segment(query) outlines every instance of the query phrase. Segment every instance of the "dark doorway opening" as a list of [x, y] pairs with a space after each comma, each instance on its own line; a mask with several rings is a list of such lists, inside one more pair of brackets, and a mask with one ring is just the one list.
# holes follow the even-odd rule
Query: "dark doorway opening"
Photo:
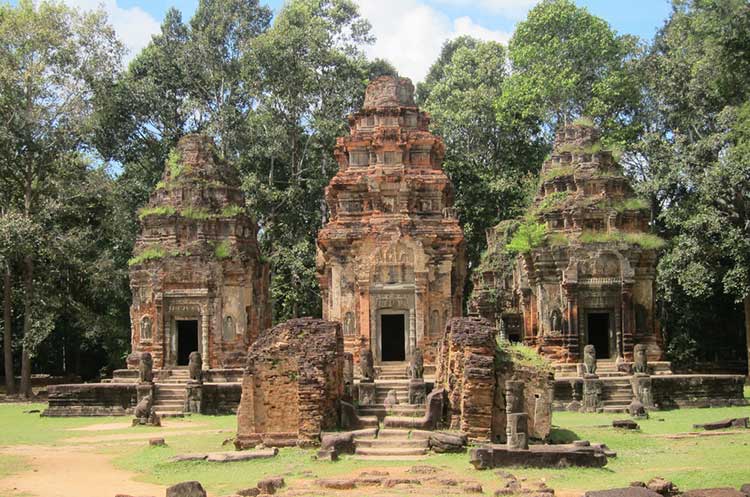
[[588, 313], [587, 319], [588, 339], [588, 344], [594, 345], [597, 358], [602, 359], [610, 358], [610, 332], [609, 313]]
[[198, 351], [198, 320], [180, 320], [176, 322], [177, 324], [177, 366], [185, 366], [189, 364], [189, 356], [191, 352]]
[[381, 357], [382, 361], [405, 361], [405, 315], [400, 314], [394, 315], [381, 315]]

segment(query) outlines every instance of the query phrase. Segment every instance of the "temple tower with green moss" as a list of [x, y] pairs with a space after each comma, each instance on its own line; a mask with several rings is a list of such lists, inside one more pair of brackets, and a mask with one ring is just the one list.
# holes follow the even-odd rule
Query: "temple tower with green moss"
[[611, 152], [602, 148], [598, 130], [585, 122], [565, 126], [557, 132], [552, 154], [543, 166], [536, 198], [523, 219], [502, 223], [488, 234], [488, 250], [474, 276], [475, 289], [470, 304], [472, 310], [494, 321], [505, 336], [537, 347], [540, 352], [558, 362], [579, 362], [585, 345], [594, 344], [601, 359], [631, 360], [635, 343], [646, 344], [651, 360], [661, 360], [662, 352], [655, 311], [654, 287], [657, 252], [663, 241], [649, 233], [649, 209], [647, 203], [637, 198]]
[[245, 214], [244, 201], [236, 169], [217, 157], [212, 139], [199, 135], [190, 135], [182, 138], [170, 155], [162, 177], [146, 206], [139, 211], [141, 229], [130, 262], [131, 310], [131, 339], [133, 352], [148, 352], [152, 354], [155, 368], [168, 369], [187, 365], [189, 354], [194, 351], [202, 353], [204, 369], [229, 369], [243, 366], [245, 353], [260, 331], [270, 326], [270, 311], [268, 301], [269, 269], [262, 260], [257, 243], [257, 225]]

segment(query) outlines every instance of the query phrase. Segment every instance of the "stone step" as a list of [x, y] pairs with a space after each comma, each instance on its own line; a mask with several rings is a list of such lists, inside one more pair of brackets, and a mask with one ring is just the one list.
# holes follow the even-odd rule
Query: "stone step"
[[419, 417], [423, 416], [425, 412], [425, 407], [412, 408], [409, 404], [402, 407], [395, 407], [388, 409], [384, 407], [366, 407], [360, 406], [357, 413], [361, 416], [377, 416], [378, 418], [382, 418], [388, 415], [402, 416]]
[[418, 447], [414, 448], [410, 447], [387, 447], [383, 448], [357, 447], [355, 451], [355, 455], [362, 456], [423, 456], [427, 454], [427, 448]]
[[378, 435], [378, 439], [387, 438], [410, 438], [429, 439], [431, 432], [423, 430], [409, 430], [389, 428], [384, 428], [379, 430]]
[[178, 406], [160, 405], [156, 405], [158, 406], [154, 406], [154, 410], [158, 413], [162, 412], [181, 413], [183, 412], [184, 406], [182, 405]]
[[183, 418], [186, 416], [184, 412], [180, 411], [157, 411], [159, 410], [155, 411], [158, 416], [162, 418]]
[[404, 455], [359, 455], [355, 454], [355, 455], [351, 457], [355, 460], [366, 461], [421, 461], [427, 459], [427, 454], [421, 455], [414, 455], [410, 456]]
[[425, 439], [413, 439], [403, 438], [387, 437], [385, 438], [357, 440], [356, 444], [358, 448], [405, 448], [403, 449], [412, 448], [429, 448], [429, 442]]
[[604, 406], [602, 410], [603, 413], [627, 413], [628, 411], [628, 407], [626, 406]]

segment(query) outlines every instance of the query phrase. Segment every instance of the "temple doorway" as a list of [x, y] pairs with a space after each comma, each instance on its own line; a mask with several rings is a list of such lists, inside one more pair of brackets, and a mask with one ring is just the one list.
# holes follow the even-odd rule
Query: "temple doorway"
[[177, 366], [187, 366], [189, 363], [189, 356], [191, 352], [198, 351], [198, 320], [176, 320], [177, 334]]
[[610, 313], [606, 312], [589, 312], [587, 315], [587, 322], [588, 344], [594, 345], [596, 352], [597, 359], [606, 359], [610, 358]]
[[405, 351], [405, 322], [406, 316], [403, 314], [381, 314], [381, 359], [383, 362], [394, 361], [405, 361], [406, 356]]

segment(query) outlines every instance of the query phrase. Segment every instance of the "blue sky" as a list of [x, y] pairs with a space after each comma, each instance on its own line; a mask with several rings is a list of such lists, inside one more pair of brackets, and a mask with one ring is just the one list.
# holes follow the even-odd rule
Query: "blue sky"
[[[355, 0], [364, 16], [371, 22], [377, 42], [366, 50], [368, 56], [385, 58], [391, 61], [401, 73], [417, 81], [421, 80], [437, 56], [444, 41], [455, 36], [466, 34], [480, 38], [507, 42], [517, 22], [523, 20], [537, 0]], [[186, 20], [194, 11], [199, 0], [62, 0], [66, 3], [86, 9], [102, 4], [118, 34], [131, 51], [131, 55], [147, 44], [152, 34], [158, 31], [160, 22], [168, 8], [173, 6], [181, 10]], [[603, 18], [619, 33], [628, 33], [650, 40], [672, 10], [669, 0], [575, 0], [578, 5]], [[284, 0], [260, 0], [278, 12]]]

